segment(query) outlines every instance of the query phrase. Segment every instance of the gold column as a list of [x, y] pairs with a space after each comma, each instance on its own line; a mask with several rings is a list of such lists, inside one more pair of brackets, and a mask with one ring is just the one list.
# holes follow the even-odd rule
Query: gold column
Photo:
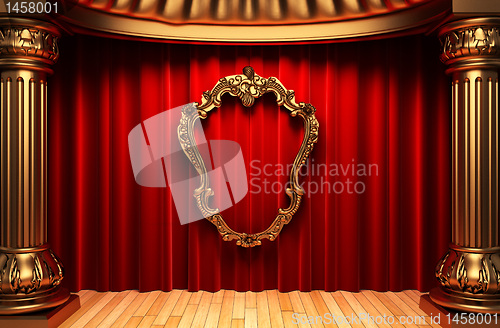
[[500, 65], [500, 18], [473, 18], [456, 21], [442, 27], [439, 34], [442, 45], [441, 60], [448, 65], [447, 73], [452, 75], [452, 243], [448, 251], [439, 262], [436, 269], [436, 276], [442, 286], [431, 291], [430, 296], [433, 301], [445, 307], [462, 312], [500, 312], [500, 255], [498, 209], [498, 69]]
[[1, 151], [1, 176], [0, 266], [0, 314], [15, 314], [36, 311], [55, 307], [65, 302], [69, 296], [68, 291], [59, 287], [64, 275], [62, 263], [47, 245], [47, 76], [52, 73], [51, 67], [57, 60], [59, 55], [57, 45], [59, 33], [51, 24], [33, 19], [14, 18], [10, 17], [0, 17], [0, 59]]

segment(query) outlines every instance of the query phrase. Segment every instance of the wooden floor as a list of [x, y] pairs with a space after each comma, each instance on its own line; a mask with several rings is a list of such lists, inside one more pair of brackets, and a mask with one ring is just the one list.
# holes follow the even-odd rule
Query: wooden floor
[[[366, 290], [359, 293], [353, 293], [340, 291], [332, 292], [321, 291], [280, 293], [275, 290], [259, 292], [239, 292], [224, 290], [214, 293], [200, 291], [192, 293], [182, 290], [174, 290], [170, 292], [162, 292], [158, 291], [143, 293], [137, 291], [111, 292], [100, 293], [89, 290], [79, 291], [81, 308], [60, 326], [63, 327], [217, 327], [375, 327], [437, 327], [424, 312], [420, 310], [418, 304], [421, 293], [413, 290], [380, 293]], [[343, 320], [358, 319], [348, 324]], [[307, 322], [315, 317], [315, 322]], [[328, 318], [333, 319], [331, 325]], [[366, 315], [372, 316], [371, 321]]]

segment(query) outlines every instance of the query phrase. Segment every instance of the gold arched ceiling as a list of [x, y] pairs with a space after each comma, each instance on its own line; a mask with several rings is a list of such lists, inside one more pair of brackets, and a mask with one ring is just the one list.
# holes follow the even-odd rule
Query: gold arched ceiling
[[94, 31], [139, 37], [162, 39], [196, 41], [240, 42], [278, 42], [344, 39], [394, 33], [406, 31], [425, 31], [431, 23], [443, 18], [449, 11], [451, 5], [449, 0], [83, 0], [62, 15], [63, 20], [67, 21], [80, 32]]
[[414, 7], [429, 0], [415, 0], [411, 1], [399, 0], [368, 0], [364, 1], [352, 0], [207, 0], [169, 0], [165, 1], [153, 0], [87, 0], [80, 3], [82, 6], [106, 12], [161, 21], [176, 24], [209, 24], [224, 25], [231, 24], [246, 25], [265, 24], [269, 25], [314, 23], [378, 15]]

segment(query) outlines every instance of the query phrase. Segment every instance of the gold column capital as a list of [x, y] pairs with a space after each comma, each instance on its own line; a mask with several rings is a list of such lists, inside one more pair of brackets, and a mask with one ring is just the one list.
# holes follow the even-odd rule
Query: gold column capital
[[0, 19], [0, 69], [19, 69], [40, 70], [50, 74], [53, 73], [51, 66], [56, 63], [59, 57], [58, 41], [61, 35], [56, 26], [44, 21], [28, 18], [22, 18], [1, 16]]
[[438, 33], [441, 44], [441, 48], [440, 57], [441, 61], [449, 66], [447, 74], [462, 70], [483, 69], [497, 69], [500, 65], [500, 17], [482, 17], [478, 18], [471, 18], [454, 21], [441, 27]]

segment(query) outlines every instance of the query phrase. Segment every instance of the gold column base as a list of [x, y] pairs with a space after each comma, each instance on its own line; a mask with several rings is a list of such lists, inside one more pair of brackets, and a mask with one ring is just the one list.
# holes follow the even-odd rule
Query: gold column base
[[498, 296], [490, 295], [478, 295], [481, 297], [474, 297], [477, 295], [452, 292], [439, 287], [431, 290], [429, 294], [431, 300], [437, 304], [449, 309], [450, 309], [460, 312], [489, 313], [500, 313], [500, 300]]
[[[494, 317], [490, 320], [485, 317], [481, 317], [477, 314], [471, 317], [467, 313], [467, 319], [465, 323], [463, 318], [462, 313], [449, 309], [447, 309], [436, 303], [430, 298], [428, 294], [425, 294], [420, 296], [419, 307], [424, 313], [426, 313], [434, 327], [451, 328], [498, 328], [498, 321]], [[479, 325], [476, 321], [482, 322]]]
[[69, 299], [70, 295], [69, 291], [64, 288], [57, 287], [45, 293], [39, 294], [35, 296], [30, 294], [19, 296], [6, 297], [4, 294], [0, 299], [0, 315], [8, 315], [28, 313], [50, 309], [58, 306], [64, 303]]
[[78, 295], [72, 294], [68, 301], [54, 309], [42, 311], [38, 311], [34, 313], [15, 315], [0, 316], [0, 327], [5, 328], [17, 328], [21, 327], [38, 328], [57, 328], [62, 324], [78, 310], [81, 308], [80, 299]]
[[438, 264], [436, 270], [436, 276], [441, 284], [440, 287], [432, 290], [429, 295], [434, 302], [444, 307], [463, 312], [500, 313], [500, 247], [486, 248], [474, 248], [458, 246], [451, 244], [448, 252], [443, 257]]
[[11, 314], [17, 314], [43, 310], [55, 307], [65, 302], [69, 297], [69, 292], [65, 289], [60, 289], [60, 283], [64, 276], [64, 270], [60, 261], [46, 243], [37, 247], [16, 249], [0, 247], [0, 315]]

